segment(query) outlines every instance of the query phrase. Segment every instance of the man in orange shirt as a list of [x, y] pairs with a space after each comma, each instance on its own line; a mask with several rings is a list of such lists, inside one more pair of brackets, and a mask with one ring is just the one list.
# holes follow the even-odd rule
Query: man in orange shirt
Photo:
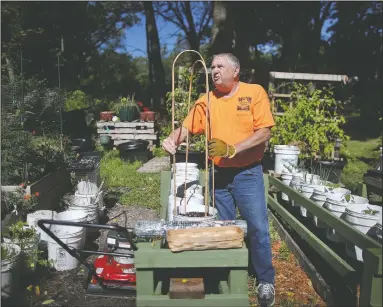
[[[214, 56], [211, 69], [215, 90], [209, 93], [210, 103], [210, 113], [211, 136], [208, 151], [215, 164], [215, 200], [220, 220], [234, 220], [236, 216], [236, 207], [238, 207], [241, 215], [247, 222], [251, 248], [251, 260], [257, 278], [258, 298], [259, 303], [272, 306], [275, 300], [274, 279], [274, 269], [272, 265], [272, 259], [266, 202], [261, 161], [265, 147], [265, 142], [269, 139], [271, 134], [270, 130], [275, 124], [270, 109], [270, 104], [267, 93], [260, 85], [243, 83], [239, 81], [240, 63], [234, 55], [225, 53]], [[175, 154], [178, 145], [184, 141], [189, 131], [194, 134], [204, 133], [205, 127], [207, 98], [205, 94], [195, 104], [183, 122], [182, 127], [178, 128], [168, 138], [163, 141], [163, 148], [171, 154]]]

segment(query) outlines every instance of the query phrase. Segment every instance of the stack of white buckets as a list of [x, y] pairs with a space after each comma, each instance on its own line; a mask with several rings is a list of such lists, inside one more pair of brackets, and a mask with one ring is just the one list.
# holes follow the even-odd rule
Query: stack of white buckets
[[[278, 145], [274, 148], [275, 158], [275, 173], [281, 174], [281, 178], [284, 183], [299, 192], [304, 196], [312, 200], [318, 205], [325, 208], [334, 215], [344, 220], [358, 230], [366, 234], [373, 228], [376, 230], [378, 238], [381, 240], [382, 232], [382, 208], [379, 206], [369, 205], [368, 199], [355, 195], [351, 195], [351, 191], [344, 188], [331, 188], [327, 186], [332, 183], [327, 181], [322, 181], [318, 175], [300, 172], [297, 168], [299, 150], [296, 146]], [[290, 205], [299, 207], [301, 216], [307, 218], [312, 218], [316, 227], [326, 229], [326, 237], [331, 241], [337, 243], [346, 244], [346, 251], [347, 255], [359, 261], [363, 261], [362, 250], [344, 239], [335, 230], [331, 228], [314, 216], [303, 207], [291, 200]], [[289, 202], [289, 198], [286, 194], [282, 193], [282, 199]], [[368, 214], [369, 210], [375, 210], [375, 214]]]
[[[40, 240], [47, 244], [48, 248], [48, 260], [52, 261], [56, 270], [61, 271], [70, 270], [75, 268], [79, 265], [79, 261], [70, 255], [48, 235], [37, 226], [37, 221], [41, 219], [45, 219], [62, 220], [74, 222], [91, 223], [97, 223], [103, 211], [103, 201], [101, 185], [99, 189], [96, 184], [86, 181], [82, 181], [78, 183], [76, 191], [68, 205], [68, 210], [58, 213], [54, 211], [44, 210], [37, 211], [27, 216], [27, 222], [30, 226], [35, 227], [40, 236]], [[83, 248], [85, 243], [86, 233], [91, 228], [76, 227], [72, 226], [50, 225], [46, 225], [56, 236], [70, 247], [77, 248]]]
[[[190, 217], [179, 215], [189, 212], [205, 212], [203, 188], [199, 183], [199, 170], [196, 163], [186, 163], [176, 163], [176, 173], [172, 172], [173, 176], [171, 180], [171, 184], [168, 205], [168, 221], [203, 221], [215, 219], [217, 212], [216, 208], [209, 207], [209, 216], [205, 217]], [[176, 211], [177, 213], [174, 217], [174, 205], [175, 193], [176, 195]], [[174, 191], [174, 181], [176, 186], [176, 191]], [[185, 188], [185, 182], [186, 184], [186, 191]]]

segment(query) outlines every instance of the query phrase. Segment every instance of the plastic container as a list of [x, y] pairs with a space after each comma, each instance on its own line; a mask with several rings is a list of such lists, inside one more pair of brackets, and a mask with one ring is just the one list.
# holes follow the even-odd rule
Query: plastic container
[[[282, 173], [282, 174], [281, 178], [284, 184], [288, 186], [290, 185], [293, 175], [292, 173]], [[289, 201], [289, 197], [284, 193], [282, 193], [282, 199], [286, 201]]]
[[[49, 237], [48, 242], [48, 260], [52, 260], [57, 271], [63, 271], [75, 269], [79, 264], [79, 260], [73, 257], [55, 241]], [[79, 249], [83, 248], [85, 241], [85, 231], [83, 227], [65, 226], [55, 225], [52, 229], [54, 234], [61, 240], [70, 247], [74, 248]]]
[[88, 181], [82, 181], [77, 184], [77, 193], [83, 195], [93, 195], [98, 193], [99, 191], [99, 190], [96, 184]]
[[1, 296], [5, 298], [11, 297], [16, 291], [20, 281], [20, 273], [21, 275], [20, 266], [20, 259], [21, 249], [18, 245], [11, 243], [2, 243], [1, 245], [3, 249], [5, 249], [12, 255], [5, 259], [1, 259]]
[[[358, 230], [365, 234], [369, 232], [371, 228], [375, 227], [377, 223], [382, 220], [382, 207], [368, 204], [355, 204], [347, 207], [343, 218], [347, 223], [351, 225]], [[363, 262], [363, 253], [362, 249], [348, 241], [346, 241], [346, 253], [348, 256], [357, 260]], [[374, 214], [370, 214], [363, 212], [367, 210], [371, 210], [378, 211]]]
[[197, 222], [210, 221], [216, 219], [218, 213], [217, 209], [210, 206], [208, 208], [209, 216], [197, 217], [193, 217], [183, 216], [179, 214], [184, 214], [190, 212], [199, 212], [204, 213], [205, 211], [205, 206], [203, 205], [197, 205], [191, 204], [186, 206], [186, 208], [182, 205], [178, 207], [178, 211], [177, 215], [174, 216], [174, 221], [184, 221]]
[[[176, 197], [176, 206], [177, 208], [181, 206], [185, 207], [185, 201], [186, 203], [186, 207], [193, 206], [203, 206], [204, 202], [204, 197], [201, 195], [189, 195], [185, 197]], [[173, 222], [174, 216], [173, 217], [174, 212], [174, 195], [169, 195], [168, 202], [168, 220]]]
[[[40, 237], [40, 241], [47, 242], [48, 238], [49, 237], [47, 233], [40, 228], [37, 224], [38, 221], [42, 219], [55, 220], [57, 217], [57, 213], [56, 211], [46, 210], [40, 210], [33, 213], [28, 214], [27, 217], [27, 224], [31, 227], [35, 228], [36, 232], [39, 236]], [[45, 226], [49, 229], [50, 229], [54, 226], [46, 224]]]
[[149, 160], [150, 154], [150, 150], [148, 149], [149, 143], [148, 141], [144, 140], [132, 140], [125, 142], [118, 145], [117, 148], [119, 150], [120, 156], [121, 159], [128, 162], [141, 161], [139, 162], [145, 163]]
[[275, 145], [274, 148], [275, 159], [275, 163], [274, 170], [276, 174], [281, 174], [284, 172], [289, 172], [288, 168], [285, 166], [291, 166], [296, 167], [298, 164], [298, 159], [300, 152], [299, 148], [297, 146], [281, 145]]

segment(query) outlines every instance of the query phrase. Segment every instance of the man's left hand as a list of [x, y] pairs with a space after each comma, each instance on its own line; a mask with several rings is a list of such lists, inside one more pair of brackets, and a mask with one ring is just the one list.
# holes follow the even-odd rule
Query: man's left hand
[[210, 157], [223, 157], [225, 158], [230, 157], [230, 158], [234, 157], [234, 156], [236, 152], [235, 148], [233, 145], [229, 145], [225, 142], [221, 140], [217, 139], [211, 139], [208, 143], [208, 152]]

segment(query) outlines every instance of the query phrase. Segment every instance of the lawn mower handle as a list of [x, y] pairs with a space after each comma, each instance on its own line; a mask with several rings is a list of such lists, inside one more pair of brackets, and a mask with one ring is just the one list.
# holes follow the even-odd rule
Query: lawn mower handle
[[[97, 251], [91, 251], [71, 248], [66, 244], [59, 239], [51, 230], [47, 228], [44, 224], [57, 225], [70, 226], [101, 229], [114, 230], [127, 233], [132, 248], [135, 252], [138, 249], [132, 240], [133, 232], [133, 228], [125, 228], [118, 225], [106, 225], [92, 224], [76, 222], [56, 220], [42, 219], [37, 221], [37, 225], [45, 232], [64, 249], [73, 257], [81, 261], [80, 253], [87, 254], [105, 255], [109, 256], [126, 257], [133, 258], [135, 255], [117, 253]], [[104, 288], [101, 278], [96, 274], [93, 266], [86, 261], [82, 262], [96, 279], [100, 285], [100, 286]]]

